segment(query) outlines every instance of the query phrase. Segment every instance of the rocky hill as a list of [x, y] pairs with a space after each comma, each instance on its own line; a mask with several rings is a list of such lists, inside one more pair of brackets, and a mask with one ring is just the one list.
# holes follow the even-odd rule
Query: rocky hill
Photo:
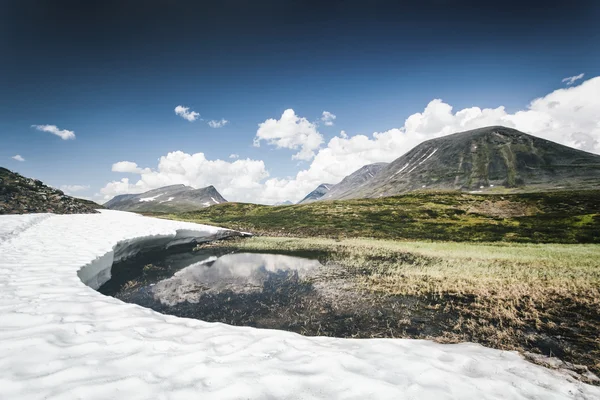
[[493, 126], [454, 134], [430, 140], [419, 145], [383, 168], [373, 177], [352, 190], [338, 195], [323, 197], [323, 199], [346, 199], [390, 196], [417, 190], [458, 190], [481, 193], [533, 192], [560, 189], [585, 189], [600, 188], [600, 156], [571, 148], [512, 129], [500, 126]]
[[91, 201], [80, 199], [65, 195], [62, 191], [48, 186], [36, 179], [26, 178], [19, 174], [0, 167], [0, 214], [46, 213], [66, 214], [85, 213], [95, 213], [103, 207]]
[[320, 184], [316, 189], [311, 192], [300, 201], [296, 204], [304, 204], [312, 202], [321, 199], [324, 195], [328, 193], [329, 191], [334, 185], [330, 184]]
[[158, 188], [139, 194], [118, 195], [103, 205], [107, 208], [124, 211], [145, 212], [179, 212], [195, 210], [217, 204], [228, 202], [213, 186], [197, 189], [181, 184]]
[[352, 195], [356, 190], [367, 182], [373, 179], [382, 169], [388, 165], [388, 163], [375, 163], [366, 165], [344, 178], [341, 182], [333, 186], [327, 194], [320, 198], [320, 200], [327, 200], [340, 199]]

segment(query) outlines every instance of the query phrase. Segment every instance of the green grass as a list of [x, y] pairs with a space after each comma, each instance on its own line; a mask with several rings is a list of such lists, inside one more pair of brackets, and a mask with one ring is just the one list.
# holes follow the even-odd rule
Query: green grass
[[580, 191], [561, 191], [541, 193], [481, 195], [456, 192], [425, 192], [385, 198], [318, 202], [303, 205], [283, 206], [278, 207], [239, 203], [226, 203], [191, 212], [160, 215], [166, 218], [210, 224], [251, 232], [258, 235], [279, 236], [346, 238], [362, 237], [388, 239], [487, 242], [501, 241], [531, 243], [600, 243], [600, 191], [596, 190]]

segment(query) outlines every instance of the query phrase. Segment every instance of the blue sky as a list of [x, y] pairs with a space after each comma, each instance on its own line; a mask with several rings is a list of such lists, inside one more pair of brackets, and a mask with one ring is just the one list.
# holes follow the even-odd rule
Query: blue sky
[[[316, 174], [298, 184], [298, 172], [318, 168], [330, 170], [324, 165], [329, 141], [344, 130], [349, 137], [399, 129], [408, 135], [404, 121], [437, 98], [452, 106], [454, 112], [471, 107], [495, 109], [501, 105], [511, 115], [528, 108], [531, 101], [568, 86], [561, 79], [585, 73], [571, 88], [600, 75], [600, 49], [599, 8], [592, 1], [547, 2], [541, 8], [523, 1], [491, 6], [478, 2], [432, 0], [398, 5], [391, 1], [353, 2], [257, 2], [227, 1], [220, 5], [205, 6], [189, 2], [125, 2], [25, 1], [0, 3], [0, 49], [5, 58], [0, 69], [0, 165], [55, 186], [81, 185], [90, 187], [76, 194], [102, 201], [117, 191], [101, 190], [109, 182], [129, 178], [128, 192], [151, 188], [154, 183], [135, 184], [143, 176], [111, 171], [113, 163], [126, 160], [156, 171], [159, 157], [175, 151], [191, 154], [202, 152], [207, 160], [235, 161], [229, 155], [264, 163], [264, 171], [254, 171], [249, 183], [208, 176], [196, 179], [191, 172], [168, 178], [194, 185], [214, 182], [223, 195], [246, 201], [274, 202], [288, 198], [294, 200], [319, 179], [339, 179], [341, 172]], [[260, 147], [252, 146], [259, 125], [269, 118], [279, 119], [287, 108], [306, 120], [323, 139], [314, 159], [291, 159], [299, 148], [281, 148], [262, 140]], [[387, 161], [401, 155], [417, 138], [382, 154], [380, 149], [348, 161], [339, 157], [328, 160], [351, 173], [360, 162]], [[67, 140], [31, 127], [45, 124], [75, 132], [76, 140]], [[591, 133], [589, 152], [596, 150], [592, 142], [598, 138], [587, 129], [598, 121], [590, 117], [577, 123], [581, 128], [568, 134]], [[179, 104], [201, 114], [193, 123], [176, 115], [173, 109]], [[337, 115], [332, 127], [319, 120], [324, 110]], [[543, 136], [547, 132], [535, 130], [530, 120], [516, 127]], [[206, 122], [224, 118], [230, 122], [219, 129], [210, 128]], [[576, 97], [592, 96], [598, 85], [589, 84]], [[572, 136], [560, 138], [550, 131], [547, 138], [573, 145]], [[416, 136], [427, 133], [436, 135], [454, 126], [450, 123], [434, 132], [415, 131]], [[214, 174], [230, 165], [214, 166]], [[18, 154], [26, 160], [22, 162], [10, 158]], [[240, 165], [230, 175], [240, 175]]]

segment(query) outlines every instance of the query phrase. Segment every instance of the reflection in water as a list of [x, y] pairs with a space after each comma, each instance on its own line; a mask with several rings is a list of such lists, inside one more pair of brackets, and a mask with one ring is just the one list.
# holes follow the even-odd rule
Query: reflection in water
[[319, 261], [296, 257], [270, 254], [236, 253], [208, 259], [191, 265], [175, 273], [172, 277], [156, 283], [151, 289], [155, 299], [166, 305], [172, 306], [182, 302], [198, 303], [203, 295], [220, 293], [226, 291], [230, 291], [237, 294], [247, 294], [255, 292], [262, 292], [265, 282], [274, 275], [297, 279], [302, 279], [321, 265]]
[[[437, 312], [428, 304], [417, 299], [384, 297], [366, 293], [355, 286], [352, 279], [356, 271], [350, 271], [333, 263], [323, 265], [313, 259], [271, 254], [231, 253], [231, 249], [210, 247], [197, 251], [183, 251], [179, 249], [142, 253], [112, 266], [112, 278], [99, 289], [101, 293], [166, 314], [212, 322], [220, 322], [235, 325], [287, 330], [307, 335], [322, 335], [342, 337], [395, 337], [409, 334], [438, 335], [447, 324], [455, 324], [446, 313]], [[319, 253], [297, 255], [316, 257]]]

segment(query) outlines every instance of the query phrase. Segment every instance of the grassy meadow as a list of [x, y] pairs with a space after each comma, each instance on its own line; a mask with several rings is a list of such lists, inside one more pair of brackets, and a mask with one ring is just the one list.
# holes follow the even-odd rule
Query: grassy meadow
[[592, 244], [572, 245], [552, 244], [426, 242], [364, 239], [289, 238], [284, 237], [256, 237], [218, 243], [237, 251], [286, 253], [294, 255], [316, 255], [325, 265], [334, 264], [347, 270], [346, 278], [356, 294], [365, 293], [398, 298], [417, 299], [419, 306], [412, 309], [413, 314], [426, 310], [444, 314], [444, 323], [432, 322], [440, 325], [436, 336], [423, 335], [418, 327], [410, 327], [411, 320], [387, 321], [392, 330], [385, 337], [404, 337], [427, 338], [449, 343], [468, 341], [481, 343], [495, 348], [557, 356], [564, 361], [587, 367], [596, 374], [600, 373], [600, 281], [600, 245]]
[[570, 191], [526, 194], [479, 195], [452, 192], [418, 193], [386, 198], [325, 202], [277, 207], [235, 203], [221, 204], [193, 212], [160, 216], [175, 219], [216, 225], [255, 233], [254, 238], [218, 243], [237, 251], [313, 254], [325, 264], [341, 266], [346, 272], [345, 278], [356, 293], [398, 299], [412, 299], [409, 311], [417, 314], [425, 310], [436, 318], [421, 320], [420, 324], [437, 324], [436, 335], [426, 334], [409, 318], [387, 321], [388, 331], [376, 336], [428, 338], [444, 342], [472, 341], [497, 348], [555, 356], [582, 371], [587, 368], [600, 375], [600, 196], [600, 191]]
[[190, 212], [156, 215], [168, 218], [217, 225], [233, 229], [248, 231], [257, 235], [278, 236], [342, 238], [364, 237], [400, 240], [429, 240], [483, 242], [502, 241], [528, 243], [600, 243], [600, 191], [596, 190], [581, 191], [565, 191], [542, 193], [481, 195], [456, 192], [424, 192], [384, 198], [318, 202], [300, 205], [282, 206], [277, 207], [242, 203], [225, 203]]

